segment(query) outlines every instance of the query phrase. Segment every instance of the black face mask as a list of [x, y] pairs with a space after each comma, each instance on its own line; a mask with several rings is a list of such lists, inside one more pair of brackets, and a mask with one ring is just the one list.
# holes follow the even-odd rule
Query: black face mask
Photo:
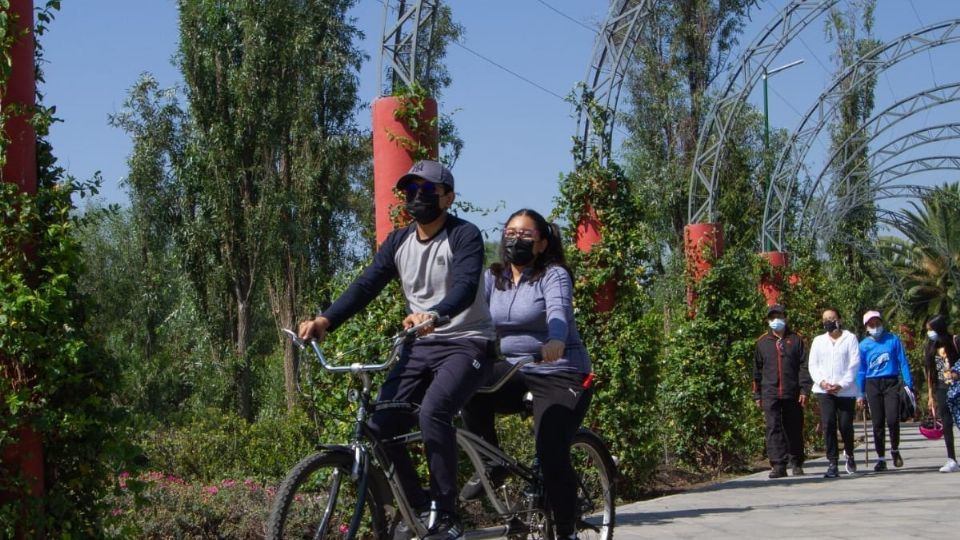
[[533, 250], [534, 240], [522, 240], [518, 238], [507, 238], [503, 240], [504, 251], [504, 255], [507, 262], [521, 266], [529, 264], [535, 257]]
[[827, 332], [832, 332], [839, 329], [840, 327], [839, 321], [823, 321], [822, 325], [824, 330]]
[[415, 221], [420, 224], [427, 224], [432, 222], [439, 218], [443, 211], [440, 207], [439, 199], [439, 195], [435, 193], [429, 194], [418, 192], [415, 198], [406, 202], [406, 210]]

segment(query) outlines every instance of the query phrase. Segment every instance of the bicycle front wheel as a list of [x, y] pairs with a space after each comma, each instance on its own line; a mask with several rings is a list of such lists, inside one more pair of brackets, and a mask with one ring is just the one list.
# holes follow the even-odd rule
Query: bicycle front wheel
[[578, 480], [577, 497], [577, 520], [576, 525], [580, 539], [612, 540], [615, 521], [615, 485], [616, 467], [612, 457], [601, 439], [590, 430], [582, 429], [575, 434], [571, 450], [571, 460]]
[[308, 539], [358, 539], [363, 540], [385, 538], [387, 530], [383, 504], [367, 473], [357, 480], [351, 479], [352, 456], [345, 452], [328, 451], [311, 455], [296, 465], [278, 488], [267, 523], [267, 540], [310, 538]]

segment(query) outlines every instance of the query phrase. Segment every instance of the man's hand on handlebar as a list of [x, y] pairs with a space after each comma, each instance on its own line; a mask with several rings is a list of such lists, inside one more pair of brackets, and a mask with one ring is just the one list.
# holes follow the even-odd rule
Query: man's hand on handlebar
[[[427, 313], [419, 312], [409, 314], [403, 321], [402, 326], [406, 329], [416, 326], [427, 321], [434, 321], [437, 317], [435, 313]], [[434, 330], [434, 324], [428, 324], [418, 331], [418, 336], [424, 336], [430, 333]]]
[[321, 315], [313, 319], [301, 322], [298, 329], [298, 334], [300, 338], [306, 341], [313, 340], [320, 342], [324, 340], [328, 329], [330, 325], [330, 321]]

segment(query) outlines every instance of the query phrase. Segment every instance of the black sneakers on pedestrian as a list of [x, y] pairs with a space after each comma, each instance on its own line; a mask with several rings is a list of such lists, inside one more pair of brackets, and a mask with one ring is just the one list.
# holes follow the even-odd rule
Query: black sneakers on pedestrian
[[882, 472], [887, 470], [887, 466], [885, 460], [878, 460], [874, 467], [874, 471], [877, 472]]
[[786, 466], [781, 464], [777, 464], [779, 465], [774, 465], [771, 471], [768, 476], [768, 478], [773, 479], [782, 478], [787, 476]]
[[892, 451], [893, 463], [895, 467], [899, 468], [903, 466], [903, 460], [901, 455], [899, 451]]
[[836, 478], [839, 476], [838, 469], [838, 465], [837, 461], [830, 461], [827, 469], [824, 475], [824, 478]]
[[423, 540], [457, 540], [464, 537], [464, 529], [461, 521], [457, 515], [445, 512], [441, 512], [433, 525], [429, 530]]
[[[474, 500], [480, 497], [484, 491], [483, 485], [478, 475], [474, 474], [464, 485], [459, 494], [461, 500], [466, 501]], [[494, 487], [501, 487], [509, 474], [509, 472], [505, 467], [499, 466], [494, 466], [485, 471], [490, 479]]]
[[848, 475], [851, 475], [857, 472], [857, 468], [856, 461], [854, 457], [850, 455], [845, 455], [845, 470]]

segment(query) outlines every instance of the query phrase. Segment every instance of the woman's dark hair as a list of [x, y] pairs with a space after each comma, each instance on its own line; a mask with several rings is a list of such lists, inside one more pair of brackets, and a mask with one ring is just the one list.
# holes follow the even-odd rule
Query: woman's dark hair
[[952, 366], [957, 361], [960, 354], [957, 349], [954, 340], [954, 336], [948, 332], [948, 318], [944, 315], [938, 314], [927, 321], [924, 327], [925, 332], [928, 324], [938, 335], [938, 339], [934, 341], [927, 340], [927, 344], [925, 352], [925, 359], [928, 365], [932, 366], [938, 347], [944, 347], [948, 360]]
[[[563, 248], [560, 229], [556, 224], [550, 223], [539, 213], [534, 210], [524, 208], [512, 213], [506, 222], [507, 226], [515, 217], [526, 216], [533, 220], [539, 237], [547, 240], [546, 250], [535, 257], [531, 267], [530, 281], [537, 281], [550, 266], [556, 265], [564, 269], [570, 275], [572, 280], [573, 275], [567, 265]], [[499, 252], [500, 261], [492, 264], [490, 269], [495, 278], [495, 285], [498, 290], [505, 290], [512, 285], [512, 276], [508, 276], [506, 271], [510, 264], [506, 261], [505, 248], [501, 240]]]
[[824, 310], [823, 308], [823, 312], [830, 311], [834, 312], [836, 314], [837, 318], [842, 320], [843, 318], [840, 312], [837, 308], [828, 306]]

